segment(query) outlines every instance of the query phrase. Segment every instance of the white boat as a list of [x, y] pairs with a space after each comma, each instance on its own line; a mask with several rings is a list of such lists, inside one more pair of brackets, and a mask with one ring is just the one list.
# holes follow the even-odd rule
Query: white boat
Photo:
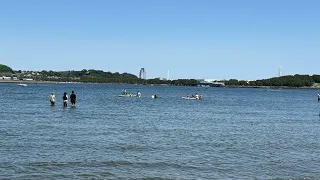
[[190, 97], [182, 97], [183, 99], [192, 100], [200, 100], [198, 98]]
[[26, 87], [27, 85], [28, 84], [24, 84], [20, 83], [16, 85]]

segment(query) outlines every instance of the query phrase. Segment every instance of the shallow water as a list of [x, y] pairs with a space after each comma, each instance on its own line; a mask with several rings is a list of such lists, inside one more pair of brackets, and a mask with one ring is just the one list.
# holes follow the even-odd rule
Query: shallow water
[[[206, 179], [320, 179], [320, 119], [319, 114], [320, 106], [317, 102], [317, 90], [287, 90], [211, 88], [154, 86], [89, 84], [72, 84], [30, 85], [26, 87], [20, 87], [15, 84], [0, 84], [0, 178], [15, 179]], [[78, 102], [76, 108], [62, 107], [62, 95], [65, 90], [69, 95], [72, 90], [76, 91]], [[117, 97], [123, 88], [134, 93], [140, 90], [142, 98]], [[193, 100], [183, 100], [181, 97], [188, 93], [198, 93], [203, 92], [204, 97], [203, 101]], [[56, 93], [57, 105], [50, 106], [49, 95], [52, 90]], [[150, 98], [155, 94], [161, 97], [157, 99]]]

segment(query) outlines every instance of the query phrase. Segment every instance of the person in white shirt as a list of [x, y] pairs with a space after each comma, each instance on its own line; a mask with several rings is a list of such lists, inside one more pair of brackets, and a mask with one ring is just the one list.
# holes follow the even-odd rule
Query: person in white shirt
[[53, 91], [50, 95], [50, 102], [52, 106], [55, 104], [55, 95]]
[[122, 95], [127, 95], [126, 89], [123, 89], [122, 91]]

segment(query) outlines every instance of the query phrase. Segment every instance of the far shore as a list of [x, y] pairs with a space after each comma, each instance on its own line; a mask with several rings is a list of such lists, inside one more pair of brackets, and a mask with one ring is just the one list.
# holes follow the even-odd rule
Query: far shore
[[257, 88], [272, 89], [320, 89], [320, 86], [316, 86], [304, 87], [296, 87], [280, 86], [240, 86], [232, 85], [228, 85], [224, 87], [229, 88]]
[[[124, 83], [92, 83], [74, 82], [64, 82], [46, 81], [38, 81], [32, 80], [34, 81], [20, 80], [0, 80], [0, 83], [5, 83], [30, 84], [126, 84]], [[255, 88], [274, 89], [320, 89], [320, 86], [302, 87], [297, 87], [279, 86], [243, 86], [237, 85], [227, 85], [223, 87], [215, 87], [218, 88]], [[161, 86], [166, 85], [171, 86], [167, 84], [150, 84], [148, 85]]]
[[32, 80], [34, 81], [20, 80], [0, 80], [0, 83], [15, 83], [20, 84], [18, 83], [25, 84], [56, 84], [59, 82], [45, 81], [36, 81]]

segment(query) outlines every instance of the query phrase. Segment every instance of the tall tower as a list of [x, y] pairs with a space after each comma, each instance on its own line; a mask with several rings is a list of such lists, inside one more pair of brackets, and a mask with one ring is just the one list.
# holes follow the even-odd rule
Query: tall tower
[[144, 68], [141, 68], [140, 72], [139, 73], [139, 78], [142, 79], [146, 79], [146, 72]]
[[282, 67], [281, 65], [279, 68], [279, 77], [283, 76], [283, 72]]

